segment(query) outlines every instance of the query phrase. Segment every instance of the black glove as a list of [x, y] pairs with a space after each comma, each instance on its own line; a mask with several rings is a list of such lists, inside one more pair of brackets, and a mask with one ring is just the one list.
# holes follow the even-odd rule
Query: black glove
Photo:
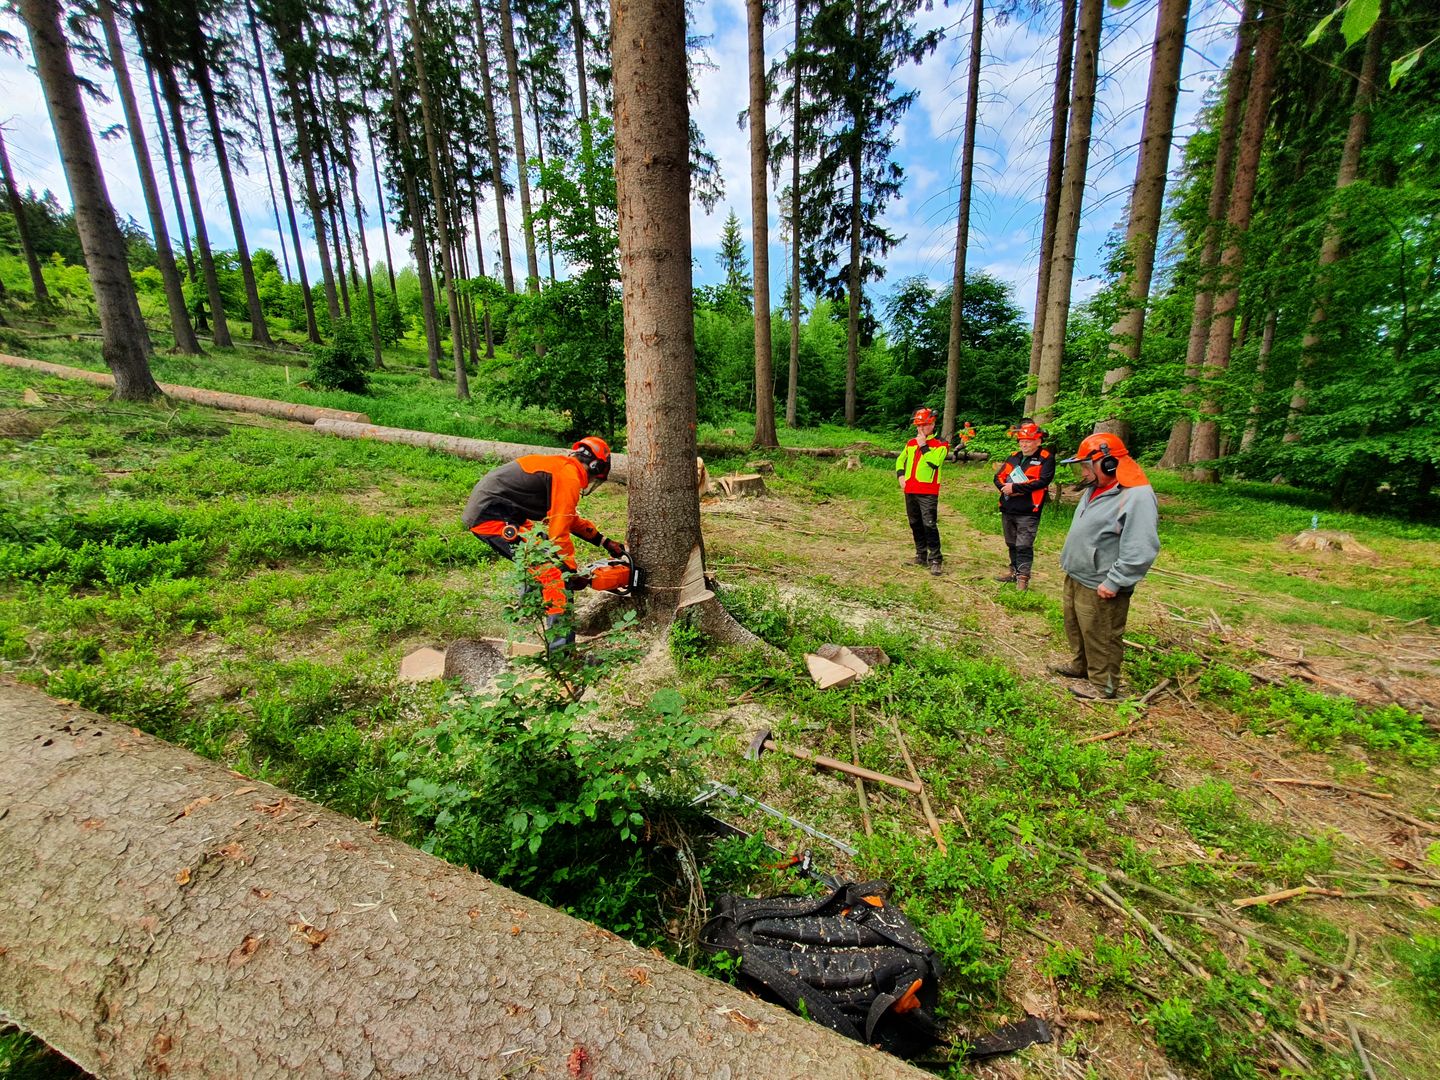
[[599, 545], [610, 555], [615, 558], [621, 558], [627, 554], [627, 549], [624, 543], [614, 539], [606, 538], [602, 538]]
[[566, 574], [563, 581], [565, 590], [572, 591], [579, 591], [589, 587], [591, 580], [589, 575], [578, 573]]

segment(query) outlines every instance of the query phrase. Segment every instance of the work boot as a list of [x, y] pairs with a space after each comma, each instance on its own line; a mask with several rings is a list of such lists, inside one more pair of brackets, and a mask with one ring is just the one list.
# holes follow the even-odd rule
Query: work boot
[[1089, 676], [1087, 672], [1065, 665], [1054, 666], [1049, 669], [1052, 674], [1066, 678], [1077, 679], [1085, 679]]
[[1027, 591], [1030, 579], [1029, 574], [1017, 574], [1015, 580], [1017, 591]]
[[943, 572], [943, 565], [941, 560], [937, 559], [929, 562], [929, 571], [932, 576], [940, 576]]
[[1017, 581], [1017, 574], [1013, 566], [1005, 573], [996, 577], [994, 580], [1000, 583], [1013, 583]]
[[911, 561], [913, 565], [922, 566], [926, 566], [928, 563], [928, 558], [926, 552], [917, 552], [913, 559]]

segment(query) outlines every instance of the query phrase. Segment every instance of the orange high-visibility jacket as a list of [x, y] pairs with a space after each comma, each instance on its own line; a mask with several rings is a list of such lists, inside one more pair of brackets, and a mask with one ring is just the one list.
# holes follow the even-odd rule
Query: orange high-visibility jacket
[[466, 527], [479, 535], [499, 535], [507, 524], [524, 530], [543, 520], [550, 538], [559, 550], [567, 567], [573, 572], [577, 567], [572, 533], [591, 543], [599, 543], [602, 537], [595, 525], [578, 514], [578, 501], [590, 479], [583, 462], [569, 455], [526, 455], [498, 467], [483, 477], [472, 489], [462, 519]]

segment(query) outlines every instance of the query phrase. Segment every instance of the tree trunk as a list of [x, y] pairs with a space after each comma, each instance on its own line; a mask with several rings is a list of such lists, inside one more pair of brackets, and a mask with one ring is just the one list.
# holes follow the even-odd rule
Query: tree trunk
[[[1104, 377], [1105, 393], [1129, 377], [1139, 359], [1160, 224], [1174, 125], [1190, 0], [1160, 0], [1152, 55], [1147, 100], [1135, 180], [1132, 190], [1126, 241], [1128, 264], [1126, 286], [1129, 304], [1111, 330], [1111, 355], [1117, 363]], [[1096, 424], [1094, 431], [1116, 433], [1127, 446], [1131, 441], [1130, 421], [1112, 412], [1109, 417]]]
[[[181, 195], [177, 177], [168, 126], [156, 86], [156, 74], [153, 66], [145, 61], [146, 77], [152, 104], [153, 115], [160, 138], [172, 201], [177, 217], [187, 268], [187, 280], [192, 284], [198, 286], [200, 278], [186, 218], [185, 201]], [[195, 310], [195, 327], [197, 335], [210, 333], [206, 315], [205, 298], [197, 294], [194, 300]]]
[[835, 1070], [850, 1078], [926, 1077], [917, 1069], [452, 865], [315, 804], [28, 688], [0, 684], [0, 738], [8, 760], [0, 784], [0, 937], [0, 1010], [85, 1068], [106, 1077], [248, 1077], [423, 1076], [440, 1080], [521, 1071], [540, 1076], [811, 1077]]
[[1027, 416], [1033, 414], [1044, 334], [1045, 314], [1048, 308], [1048, 291], [1065, 158], [1065, 143], [1069, 112], [1077, 4], [1078, 0], [1062, 0], [1061, 21], [1056, 53], [1057, 63], [1053, 94], [1051, 132], [1037, 276], [1036, 300], [1024, 411]]
[[445, 191], [442, 181], [436, 126], [437, 121], [430, 100], [430, 89], [421, 45], [425, 32], [417, 7], [417, 0], [406, 0], [412, 28], [413, 56], [417, 78], [417, 88], [421, 101], [426, 153], [432, 188], [432, 202], [435, 211], [440, 249], [439, 254], [448, 311], [457, 394], [461, 400], [469, 400], [468, 380], [465, 367], [459, 305], [451, 265], [451, 236]]
[[157, 263], [163, 281], [177, 353], [199, 356], [201, 347], [190, 323], [181, 280], [175, 261], [157, 185], [123, 46], [109, 0], [98, 0], [97, 10], [104, 32], [108, 51], [124, 113], [154, 239]]
[[80, 92], [61, 25], [61, 11], [57, 0], [19, 0], [18, 8], [28, 34], [72, 200], [75, 219], [101, 323], [102, 354], [115, 379], [114, 397], [123, 400], [148, 400], [161, 395], [149, 369], [150, 339], [140, 313], [127, 260], [126, 247], [107, 193]]
[[[861, 194], [862, 140], [860, 136], [860, 117], [853, 115], [850, 119], [855, 128], [854, 143], [849, 163], [851, 176], [850, 217], [850, 243], [847, 291], [847, 357], [844, 407], [846, 426], [855, 427], [857, 419], [858, 344], [861, 298], [861, 241], [862, 223]], [[858, 42], [864, 39], [863, 6], [857, 3], [855, 9], [855, 37]]]
[[238, 199], [231, 171], [221, 123], [209, 69], [203, 53], [203, 44], [197, 32], [193, 47], [195, 51], [194, 77], [199, 90], [213, 140], [213, 147], [232, 226], [250, 318], [252, 342], [263, 345], [273, 345], [261, 306]]
[[764, 47], [764, 0], [746, 0], [749, 61], [749, 130], [750, 134], [753, 289], [756, 407], [754, 446], [759, 448], [778, 447], [774, 410], [769, 272], [766, 102], [767, 98]]
[[391, 295], [397, 296], [393, 266], [393, 258], [390, 240], [383, 187], [381, 182], [375, 138], [368, 111], [362, 111], [361, 115], [363, 120], [372, 162], [373, 179], [377, 196], [377, 215], [381, 224], [385, 253], [385, 264]]
[[297, 217], [292, 196], [279, 129], [264, 58], [252, 4], [247, 0], [246, 11], [267, 113], [269, 127], [275, 152], [274, 157], [285, 203], [292, 244], [296, 253], [296, 267], [302, 291], [308, 339], [317, 345], [321, 340], [303, 250]]
[[359, 192], [357, 168], [352, 153], [348, 158], [353, 208], [361, 252], [365, 270], [365, 284], [368, 306], [369, 321], [372, 338], [373, 358], [375, 369], [384, 369], [372, 273], [368, 251], [368, 244], [365, 236], [363, 210]]
[[1098, 68], [1098, 56], [1104, 0], [1081, 0], [1066, 154], [1047, 289], [1045, 325], [1033, 416], [1048, 421], [1058, 392], [1068, 323], [1076, 249], [1087, 168]]
[[[1225, 229], [1226, 244], [1220, 262], [1205, 357], [1205, 380], [1210, 383], [1201, 406], [1201, 418], [1193, 431], [1189, 459], [1192, 464], [1219, 458], [1218, 414], [1221, 408], [1212, 383], [1228, 368], [1234, 336], [1235, 318], [1244, 254], [1244, 240], [1250, 224], [1273, 88], [1284, 20], [1283, 11], [1266, 10], [1256, 47], [1253, 77], [1249, 86], [1237, 152], [1235, 180], [1230, 193]], [[1218, 477], [1212, 468], [1192, 469], [1192, 479], [1213, 483]]]
[[976, 133], [984, 13], [983, 0], [974, 0], [968, 69], [967, 100], [963, 138], [959, 201], [957, 212], [957, 233], [948, 339], [946, 379], [941, 438], [953, 444], [957, 427], [959, 376], [962, 346], [963, 307]]
[[511, 109], [522, 217], [522, 225], [525, 242], [527, 263], [527, 291], [539, 292], [539, 273], [530, 198], [528, 171], [521, 106], [518, 64], [510, 2], [506, 0], [499, 0], [502, 45], [505, 59]]
[[[1318, 288], [1301, 348], [1301, 358], [1292, 393], [1284, 442], [1293, 443], [1301, 439], [1297, 425], [1307, 406], [1305, 376], [1316, 359], [1316, 351], [1321, 343], [1321, 329], [1326, 317], [1328, 282], [1333, 266], [1341, 259], [1342, 221], [1339, 214], [1332, 212], [1326, 224], [1319, 256]], [[1368, 137], [1372, 107], [1376, 96], [1378, 74], [1385, 30], [1384, 20], [1378, 20], [1369, 33], [1353, 100], [1353, 105], [1336, 179], [1336, 192], [1343, 191], [1358, 178], [1361, 153]]]
[[[263, 162], [269, 196], [281, 250], [284, 279], [287, 283], [294, 280], [289, 259], [289, 248], [280, 211], [279, 201], [274, 182], [274, 177], [270, 163], [271, 159], [270, 148], [267, 143], [258, 103], [255, 98], [253, 81], [247, 88], [252, 112], [252, 122], [257, 138], [257, 150]], [[281, 151], [277, 146], [275, 154], [277, 158]]]
[[576, 62], [579, 114], [582, 125], [582, 139], [588, 158], [589, 142], [588, 126], [590, 122], [590, 116], [588, 92], [588, 79], [585, 44], [588, 35], [580, 0], [570, 0], [572, 33], [574, 44]]
[[514, 294], [515, 286], [508, 228], [503, 166], [499, 144], [493, 85], [488, 53], [488, 33], [483, 4], [478, 0], [472, 0], [477, 25], [482, 40], [478, 49], [483, 91], [482, 99], [491, 167], [491, 178], [495, 196], [502, 276], [506, 292]]
[[[359, 278], [348, 218], [344, 210], [344, 179], [340, 171], [339, 156], [333, 146], [328, 153], [328, 188], [327, 195], [332, 226], [332, 235], [336, 243], [342, 301], [346, 316], [354, 317], [348, 293], [354, 293], [356, 307], [359, 303]], [[326, 128], [333, 136], [342, 122], [337, 118], [332, 117], [326, 120]]]
[[1240, 444], [1241, 453], [1251, 449], [1258, 433], [1262, 411], [1261, 399], [1264, 391], [1266, 373], [1275, 338], [1278, 318], [1278, 312], [1272, 306], [1267, 312], [1257, 359], [1256, 376], [1249, 416]]
[[[1187, 340], [1184, 395], [1187, 409], [1198, 391], [1198, 381], [1204, 363], [1214, 299], [1214, 274], [1219, 255], [1221, 234], [1230, 196], [1232, 167], [1245, 99], [1248, 93], [1255, 23], [1259, 0], [1245, 0], [1227, 80], [1207, 211], [1207, 219], [1199, 262], [1199, 275]], [[1181, 467], [1188, 462], [1193, 423], [1189, 415], [1174, 420], [1165, 452], [1158, 465], [1174, 468]]]
[[[696, 397], [689, 191], [689, 128], [685, 41], [685, 0], [611, 0], [616, 133], [615, 164], [626, 365], [628, 457], [630, 466], [628, 542], [637, 563], [651, 575], [644, 599], [657, 621], [669, 622], [692, 572], [704, 564], [695, 464]], [[703, 602], [719, 621], [719, 606], [713, 596]]]
[[[530, 102], [535, 129], [535, 146], [537, 163], [542, 173], [545, 166], [544, 141], [538, 97], [532, 80], [529, 89]], [[552, 227], [548, 215], [543, 212], [548, 209], [548, 193], [542, 188], [540, 193], [549, 275], [549, 283], [554, 284], [556, 276]]]
[[794, 7], [794, 44], [791, 62], [793, 86], [792, 132], [791, 225], [792, 262], [791, 276], [789, 361], [785, 424], [792, 429], [797, 426], [801, 289], [801, 266], [802, 244], [800, 223], [801, 175], [800, 109], [803, 89], [800, 62], [800, 46], [805, 0], [792, 0]]
[[[478, 273], [481, 278], [485, 277], [485, 270], [479, 213], [479, 200], [477, 196], [471, 200], [470, 205], [472, 225], [474, 231]], [[481, 293], [481, 303], [486, 359], [493, 359], [495, 355], [493, 330], [488, 295]]]
[[3, 176], [8, 201], [15, 220], [21, 248], [30, 276], [37, 309], [47, 313], [53, 305], [30, 235], [29, 227], [3, 139], [3, 128], [0, 128], [0, 172]]
[[308, 96], [302, 96], [299, 81], [293, 69], [287, 65], [282, 68], [287, 95], [290, 100], [296, 135], [296, 146], [305, 181], [306, 197], [322, 271], [322, 279], [328, 314], [333, 326], [340, 318], [340, 308], [327, 239], [323, 205], [316, 173], [314, 152], [310, 136], [310, 115]]
[[427, 224], [424, 218], [417, 182], [409, 167], [415, 156], [411, 144], [408, 127], [401, 105], [401, 90], [390, 25], [390, 12], [387, 4], [383, 0], [380, 6], [387, 62], [392, 92], [391, 102], [397, 135], [405, 165], [402, 172], [412, 235], [412, 254], [415, 260], [421, 295], [423, 327], [427, 346], [427, 357], [430, 378], [442, 379], [439, 363], [441, 355], [439, 326], [432, 278], [430, 272], [431, 262], [426, 235]]

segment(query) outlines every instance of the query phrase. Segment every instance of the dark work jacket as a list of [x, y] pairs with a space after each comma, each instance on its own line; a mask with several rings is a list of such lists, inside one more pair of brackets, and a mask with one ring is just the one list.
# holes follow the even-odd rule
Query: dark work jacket
[[1041, 511], [1046, 490], [1053, 480], [1055, 469], [1055, 460], [1050, 450], [1042, 448], [1032, 455], [1027, 456], [1017, 450], [998, 469], [994, 478], [994, 484], [999, 490], [1017, 466], [1021, 468], [1029, 479], [1026, 483], [1013, 485], [1014, 495], [1007, 496], [1001, 493], [999, 502], [1001, 513], [1018, 515], [1037, 514]]

